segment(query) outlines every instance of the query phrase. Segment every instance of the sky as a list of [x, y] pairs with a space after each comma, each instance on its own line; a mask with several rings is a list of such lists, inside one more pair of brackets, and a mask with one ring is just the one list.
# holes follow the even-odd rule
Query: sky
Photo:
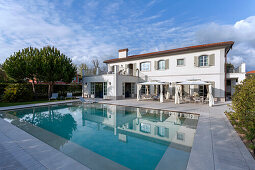
[[177, 0], [97, 0], [99, 1], [88, 0], [0, 0], [0, 63], [2, 63], [12, 54], [17, 51], [30, 46], [40, 48], [49, 45], [54, 46], [71, 58], [74, 63], [78, 65], [82, 63], [91, 64], [91, 59], [97, 59], [101, 62], [104, 60], [117, 57], [118, 49], [128, 48], [131, 55], [183, 47], [187, 46], [226, 41], [235, 41], [233, 48], [228, 55], [228, 61], [237, 66], [242, 62], [246, 62], [247, 71], [255, 70], [255, 0], [249, 0]]

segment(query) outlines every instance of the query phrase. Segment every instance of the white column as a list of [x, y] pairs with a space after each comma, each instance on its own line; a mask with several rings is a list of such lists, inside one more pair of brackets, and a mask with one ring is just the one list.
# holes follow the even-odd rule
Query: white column
[[209, 93], [208, 91], [209, 95], [209, 105], [211, 108], [214, 104], [214, 99], [212, 93], [212, 86], [210, 83], [209, 88]]
[[137, 84], [137, 101], [141, 100], [140, 99], [140, 93], [141, 85], [139, 84]]
[[165, 85], [167, 86], [166, 90], [167, 88], [167, 92], [166, 99], [170, 99], [170, 84]]
[[149, 95], [149, 89], [147, 84], [146, 87], [146, 95]]
[[181, 88], [180, 85], [176, 85], [175, 88], [175, 104], [180, 104], [180, 92]]
[[160, 103], [163, 103], [163, 85], [161, 83], [160, 88]]

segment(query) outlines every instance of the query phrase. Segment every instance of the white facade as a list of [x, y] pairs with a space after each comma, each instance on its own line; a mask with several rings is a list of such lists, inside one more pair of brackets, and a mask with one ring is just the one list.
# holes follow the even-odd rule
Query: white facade
[[[216, 99], [224, 101], [225, 100], [226, 86], [226, 82], [227, 78], [232, 78], [233, 74], [238, 74], [236, 73], [230, 73], [226, 74], [225, 69], [225, 64], [227, 53], [234, 43], [230, 44], [216, 46], [220, 43], [209, 44], [202, 48], [198, 46], [193, 46], [190, 50], [174, 49], [180, 51], [174, 52], [170, 50], [151, 54], [143, 54], [135, 56], [127, 56], [127, 50], [120, 50], [119, 58], [107, 61], [105, 61], [108, 65], [108, 74], [106, 75], [90, 77], [86, 77], [85, 80], [88, 84], [91, 82], [106, 81], [112, 82], [112, 87], [108, 90], [108, 95], [113, 96], [124, 96], [121, 95], [123, 83], [128, 82], [134, 82], [132, 83], [152, 81], [168, 82], [171, 86], [178, 82], [196, 79], [212, 83], [214, 90], [213, 94]], [[245, 76], [245, 63], [242, 67], [242, 71], [244, 68], [244, 74], [238, 72], [239, 76], [238, 81], [242, 81]], [[202, 61], [200, 56], [207, 56], [206, 60]], [[193, 91], [199, 87], [194, 87]], [[206, 61], [206, 65], [202, 62]], [[200, 63], [205, 66], [200, 66]], [[89, 90], [85, 91], [89, 93]]]

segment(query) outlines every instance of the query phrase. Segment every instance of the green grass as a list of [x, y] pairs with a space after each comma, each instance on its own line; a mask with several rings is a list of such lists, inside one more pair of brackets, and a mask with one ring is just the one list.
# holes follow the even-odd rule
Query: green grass
[[12, 103], [4, 102], [0, 102], [0, 107], [4, 107], [13, 106], [20, 105], [31, 104], [44, 103], [49, 102], [64, 101], [62, 100], [50, 100], [52, 101], [46, 100], [36, 100], [38, 101], [23, 102], [16, 102]]

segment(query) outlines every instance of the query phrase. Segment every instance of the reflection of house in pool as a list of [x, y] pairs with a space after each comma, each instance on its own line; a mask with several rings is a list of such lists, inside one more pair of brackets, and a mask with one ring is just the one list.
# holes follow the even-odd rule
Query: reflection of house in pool
[[101, 124], [106, 125], [108, 130], [113, 130], [114, 135], [118, 135], [118, 139], [123, 142], [128, 142], [128, 136], [146, 139], [152, 142], [168, 145], [172, 147], [188, 151], [190, 151], [192, 146], [198, 120], [199, 115], [193, 114], [187, 114], [176, 112], [163, 111], [138, 108], [124, 107], [113, 105], [87, 105], [83, 108], [82, 115], [83, 121], [83, 125], [86, 125], [86, 120], [96, 122], [100, 125]]

